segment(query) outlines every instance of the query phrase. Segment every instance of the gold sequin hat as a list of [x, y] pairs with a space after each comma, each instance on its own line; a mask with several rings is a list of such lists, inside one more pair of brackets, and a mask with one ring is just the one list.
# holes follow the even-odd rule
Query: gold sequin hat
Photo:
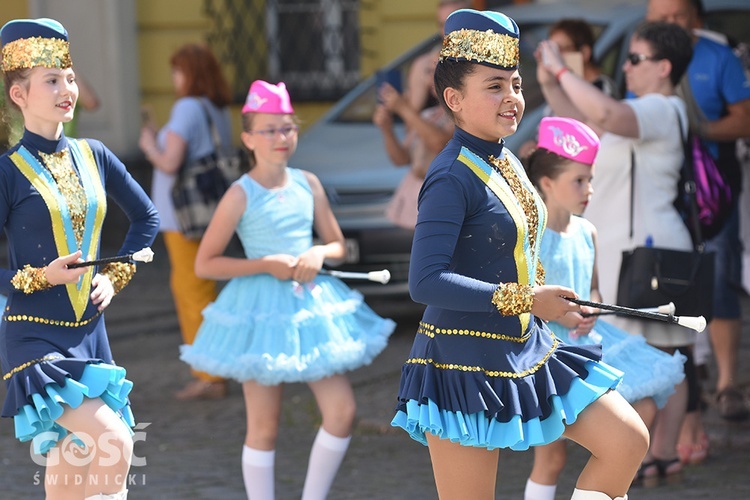
[[461, 9], [450, 14], [445, 23], [445, 35], [440, 56], [441, 60], [449, 59], [459, 61], [469, 61], [506, 70], [512, 70], [518, 68], [519, 62], [519, 29], [514, 20], [502, 13], [490, 11], [479, 11], [471, 9]]
[[41, 66], [42, 67], [64, 69], [71, 67], [72, 63], [69, 50], [68, 34], [65, 28], [56, 20], [45, 18], [38, 19], [20, 19], [9, 21], [0, 30], [0, 40], [2, 44], [2, 61], [1, 68], [4, 72]]

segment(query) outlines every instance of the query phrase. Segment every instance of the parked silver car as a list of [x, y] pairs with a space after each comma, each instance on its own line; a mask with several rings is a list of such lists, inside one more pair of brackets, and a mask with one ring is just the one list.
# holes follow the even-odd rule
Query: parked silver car
[[[376, 101], [376, 78], [372, 76], [362, 82], [347, 94], [301, 136], [296, 156], [298, 166], [313, 172], [320, 178], [328, 194], [333, 210], [346, 237], [349, 253], [347, 262], [338, 268], [349, 271], [369, 271], [387, 268], [393, 277], [388, 286], [363, 282], [351, 283], [367, 294], [394, 294], [407, 293], [408, 266], [413, 232], [396, 227], [385, 218], [385, 208], [395, 189], [408, 170], [392, 166], [384, 149], [380, 131], [371, 123]], [[551, 25], [563, 18], [585, 19], [593, 28], [597, 38], [593, 55], [603, 70], [622, 86], [622, 67], [628, 51], [629, 39], [635, 27], [644, 17], [646, 0], [577, 0], [546, 5], [532, 4], [510, 6], [501, 10], [518, 23], [521, 34], [521, 72], [526, 103], [526, 111], [516, 134], [506, 139], [507, 146], [514, 152], [526, 141], [532, 139], [545, 107], [542, 94], [536, 79], [536, 66], [533, 53], [539, 41], [546, 38]], [[704, 0], [708, 15], [708, 27], [746, 41], [750, 35], [750, 2], [746, 0]], [[387, 71], [395, 69], [402, 72], [403, 81], [413, 60], [440, 42], [436, 35], [419, 44], [383, 68]]]

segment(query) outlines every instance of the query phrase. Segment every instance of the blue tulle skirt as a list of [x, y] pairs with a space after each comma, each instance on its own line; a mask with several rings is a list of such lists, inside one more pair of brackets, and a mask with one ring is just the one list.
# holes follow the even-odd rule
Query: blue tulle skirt
[[[85, 360], [63, 358], [59, 361], [42, 362], [31, 366], [12, 377], [10, 383], [16, 390], [22, 386], [27, 389], [29, 403], [21, 407], [14, 417], [15, 435], [22, 442], [32, 441], [34, 452], [38, 454], [45, 454], [69, 434], [67, 430], [55, 422], [63, 413], [67, 407], [78, 408], [86, 398], [99, 398], [109, 407], [118, 414], [124, 423], [130, 428], [136, 425], [129, 405], [128, 396], [133, 386], [132, 382], [125, 378], [126, 372], [124, 368], [104, 363], [90, 363]], [[77, 379], [72, 377], [68, 367], [72, 364], [83, 364], [81, 374]], [[71, 372], [79, 371], [74, 368]]]
[[386, 346], [388, 338], [396, 327], [392, 320], [382, 318], [369, 308], [360, 293], [351, 289], [338, 279], [328, 276], [318, 276], [314, 282], [301, 285], [291, 281], [281, 281], [266, 274], [231, 279], [217, 299], [203, 311], [204, 319], [194, 344], [181, 346], [181, 359], [197, 370], [242, 382], [252, 380], [265, 385], [274, 385], [279, 383], [312, 381], [351, 370], [370, 363]]
[[628, 333], [600, 319], [589, 334], [572, 338], [566, 330], [559, 328], [557, 324], [551, 322], [550, 327], [557, 337], [569, 344], [581, 345], [602, 344], [603, 361], [625, 373], [623, 379], [617, 390], [630, 404], [645, 398], [653, 398], [658, 408], [662, 408], [675, 390], [675, 386], [684, 380], [684, 364], [687, 358], [678, 352], [671, 355], [649, 345], [642, 336]]

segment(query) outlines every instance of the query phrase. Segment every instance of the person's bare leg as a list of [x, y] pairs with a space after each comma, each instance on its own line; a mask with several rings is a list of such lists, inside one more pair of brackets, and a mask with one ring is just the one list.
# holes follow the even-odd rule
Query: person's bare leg
[[533, 481], [538, 484], [547, 485], [555, 485], [565, 465], [567, 457], [566, 444], [566, 440], [558, 440], [547, 445], [534, 447], [534, 460], [532, 470], [529, 477]]
[[709, 325], [709, 333], [714, 354], [717, 366], [717, 381], [716, 388], [717, 392], [733, 386], [735, 382], [735, 378], [737, 370], [737, 355], [739, 350], [741, 330], [741, 321], [738, 319], [730, 319], [714, 318]]
[[576, 485], [577, 489], [604, 493], [613, 498], [620, 497], [626, 494], [641, 462], [647, 451], [649, 442], [648, 430], [640, 417], [632, 407], [618, 392], [610, 391], [595, 401], [580, 414], [575, 422], [566, 428], [564, 435], [589, 450], [591, 456], [579, 477]]
[[426, 434], [439, 500], [494, 500], [496, 480], [499, 456], [499, 450], [488, 451], [484, 448], [462, 446], [449, 440], [440, 438], [428, 432]]
[[554, 500], [558, 480], [566, 463], [567, 455], [567, 449], [566, 440], [560, 439], [549, 444], [535, 447], [534, 450], [534, 460], [532, 470], [527, 481], [524, 494], [524, 500]]
[[633, 403], [632, 406], [641, 418], [648, 429], [652, 427], [658, 410], [656, 404], [652, 398], [644, 398]]
[[[85, 497], [85, 490], [88, 473], [88, 457], [93, 450], [86, 450], [71, 441], [70, 435], [55, 447], [50, 450], [46, 458], [47, 464], [45, 470], [45, 492], [47, 500], [79, 500]], [[79, 460], [81, 465], [75, 465], [65, 458], [72, 454]]]
[[93, 455], [89, 461], [88, 474], [84, 479], [86, 496], [102, 493], [107, 494], [117, 493], [125, 490], [132, 457], [133, 442], [129, 429], [116, 413], [101, 400], [86, 398], [78, 408], [67, 409], [57, 420], [60, 425], [83, 440]]
[[[675, 393], [670, 396], [665, 406], [657, 413], [657, 417], [652, 430], [650, 454], [653, 458], [664, 460], [669, 460], [677, 457], [677, 443], [680, 431], [686, 412], [688, 396], [687, 380], [684, 380], [675, 387]], [[677, 464], [672, 469], [678, 469]]]

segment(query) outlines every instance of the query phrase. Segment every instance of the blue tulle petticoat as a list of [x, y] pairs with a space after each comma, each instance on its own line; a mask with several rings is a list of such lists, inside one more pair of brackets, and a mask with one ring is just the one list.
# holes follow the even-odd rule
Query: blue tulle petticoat
[[386, 346], [388, 338], [395, 328], [395, 322], [380, 317], [366, 305], [360, 293], [351, 289], [338, 279], [328, 276], [320, 276], [313, 282], [301, 285], [291, 281], [281, 281], [269, 275], [263, 274], [232, 279], [224, 288], [215, 302], [204, 309], [204, 319], [194, 344], [181, 346], [181, 359], [197, 370], [243, 382], [252, 380], [265, 385], [318, 380], [334, 374], [345, 372], [370, 363]]
[[535, 417], [524, 421], [520, 413], [503, 422], [485, 412], [466, 414], [441, 409], [431, 400], [422, 403], [412, 399], [401, 404], [392, 422], [392, 426], [404, 428], [414, 440], [427, 445], [425, 433], [429, 432], [441, 438], [466, 446], [482, 447], [491, 450], [497, 448], [508, 448], [519, 451], [525, 450], [532, 446], [548, 444], [560, 438], [564, 431], [566, 425], [572, 424], [586, 407], [605, 393], [617, 386], [623, 374], [603, 363], [590, 361], [584, 365], [589, 374], [584, 378], [576, 378], [572, 380], [567, 393], [551, 395], [548, 402], [552, 411], [544, 418]]
[[[26, 399], [32, 400], [19, 408], [18, 412], [14, 417], [15, 435], [22, 442], [32, 440], [34, 452], [38, 454], [45, 454], [68, 434], [67, 430], [55, 422], [65, 411], [65, 405], [71, 408], [78, 408], [86, 398], [98, 398], [119, 415], [129, 429], [135, 425], [133, 415], [129, 405], [128, 396], [133, 386], [132, 382], [125, 378], [126, 372], [124, 368], [104, 363], [89, 363], [85, 360], [64, 358], [59, 361], [43, 362], [31, 366], [11, 378], [8, 397], [17, 397], [16, 393], [24, 387], [33, 389], [27, 392]], [[85, 364], [78, 379], [73, 378], [60, 364], [80, 363]]]
[[684, 364], [687, 358], [678, 352], [671, 355], [650, 346], [642, 336], [628, 333], [604, 321], [599, 319], [589, 335], [579, 337], [575, 340], [563, 339], [572, 343], [596, 343], [602, 345], [604, 362], [624, 372], [623, 380], [617, 390], [630, 404], [645, 398], [652, 398], [659, 409], [663, 408], [669, 398], [675, 391], [675, 386], [684, 380]]

